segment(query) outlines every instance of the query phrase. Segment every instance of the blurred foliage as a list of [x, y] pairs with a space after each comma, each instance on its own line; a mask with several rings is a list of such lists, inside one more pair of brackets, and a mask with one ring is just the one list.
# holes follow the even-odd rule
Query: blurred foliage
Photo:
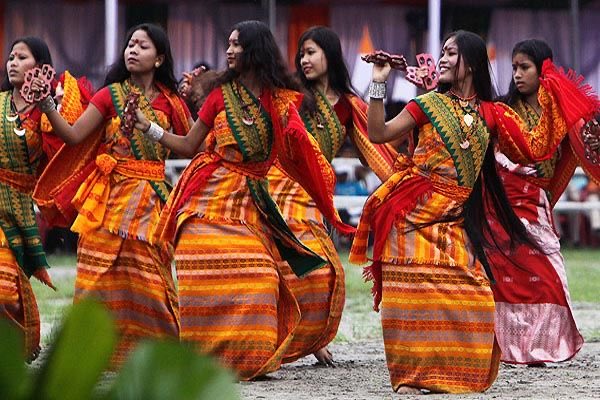
[[0, 364], [0, 392], [3, 400], [31, 400], [36, 399], [59, 400], [78, 400], [82, 399], [105, 400], [127, 399], [162, 400], [215, 399], [234, 400], [239, 398], [232, 375], [220, 367], [210, 358], [198, 355], [192, 350], [177, 342], [169, 341], [148, 341], [139, 345], [106, 389], [97, 390], [103, 374], [109, 365], [111, 355], [117, 340], [115, 328], [110, 316], [103, 306], [93, 301], [83, 301], [73, 306], [66, 316], [51, 345], [46, 358], [42, 360], [38, 369], [27, 368], [23, 354], [23, 343], [16, 328], [7, 321], [0, 319], [0, 353], [2, 357]]

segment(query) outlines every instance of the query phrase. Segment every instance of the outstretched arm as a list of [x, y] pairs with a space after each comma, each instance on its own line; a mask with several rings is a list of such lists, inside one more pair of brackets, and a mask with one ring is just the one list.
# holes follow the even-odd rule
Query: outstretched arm
[[152, 140], [157, 141], [167, 148], [180, 155], [191, 159], [197, 152], [209, 132], [209, 128], [199, 119], [193, 124], [189, 132], [184, 136], [180, 136], [166, 131], [159, 126], [149, 121], [139, 109], [136, 109], [136, 117], [135, 128], [140, 130], [148, 137]]
[[[46, 115], [53, 129], [54, 133], [60, 137], [67, 145], [75, 145], [81, 142], [94, 132], [100, 128], [104, 120], [102, 113], [91, 103], [79, 118], [75, 122], [72, 126], [61, 116], [54, 105], [54, 101], [50, 96], [40, 102], [40, 108]], [[51, 101], [52, 105], [48, 106]]]
[[368, 109], [368, 129], [369, 139], [374, 143], [385, 143], [397, 140], [405, 140], [415, 126], [416, 122], [409, 112], [405, 109], [400, 112], [396, 117], [386, 123], [385, 120], [385, 113], [383, 101], [385, 97], [385, 89], [377, 91], [377, 87], [382, 88], [391, 70], [389, 63], [385, 63], [384, 65], [374, 64], [373, 69], [373, 81], [369, 89], [370, 101]]

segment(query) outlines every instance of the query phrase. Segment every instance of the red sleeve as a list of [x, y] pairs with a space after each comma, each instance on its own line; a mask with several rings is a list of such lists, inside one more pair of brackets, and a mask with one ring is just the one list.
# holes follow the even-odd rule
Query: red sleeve
[[426, 123], [430, 122], [426, 115], [425, 114], [415, 101], [411, 100], [406, 106], [405, 108], [411, 115], [416, 122], [417, 126], [421, 126], [426, 124]]
[[198, 113], [198, 116], [200, 119], [207, 127], [212, 128], [216, 117], [218, 113], [224, 110], [224, 101], [221, 88], [219, 87], [213, 90], [207, 97], [204, 103]]
[[105, 119], [108, 119], [116, 116], [116, 111], [113, 105], [112, 98], [109, 91], [108, 87], [104, 87], [97, 92], [90, 101], [91, 105], [92, 104], [98, 109]]
[[352, 124], [352, 107], [347, 97], [345, 96], [340, 96], [339, 100], [333, 107], [339, 120], [341, 124], [347, 127]]

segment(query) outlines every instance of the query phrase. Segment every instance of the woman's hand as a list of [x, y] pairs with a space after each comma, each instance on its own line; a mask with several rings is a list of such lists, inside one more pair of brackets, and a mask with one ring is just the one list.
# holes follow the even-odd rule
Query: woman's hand
[[150, 122], [145, 116], [141, 110], [137, 109], [135, 111], [136, 121], [134, 125], [135, 128], [140, 130], [145, 133], [149, 130], [150, 126]]
[[373, 67], [372, 76], [372, 80], [376, 82], [386, 82], [392, 68], [389, 62], [385, 62], [384, 64], [374, 63]]

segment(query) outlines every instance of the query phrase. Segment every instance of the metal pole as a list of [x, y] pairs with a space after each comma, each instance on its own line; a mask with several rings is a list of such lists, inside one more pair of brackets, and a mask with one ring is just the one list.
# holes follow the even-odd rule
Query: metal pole
[[441, 15], [441, 0], [428, 0], [428, 28], [429, 32], [428, 39], [428, 51], [436, 60], [439, 56], [440, 52], [440, 47]]
[[118, 0], [105, 0], [105, 64], [108, 65], [112, 64], [116, 58], [117, 49], [118, 13]]
[[276, 0], [268, 0], [268, 24], [270, 31], [274, 34], [275, 34], [276, 24]]
[[579, 71], [580, 69], [580, 40], [579, 17], [579, 0], [570, 0], [571, 10], [571, 20], [572, 30], [571, 35], [572, 47], [572, 66], [574, 70]]

